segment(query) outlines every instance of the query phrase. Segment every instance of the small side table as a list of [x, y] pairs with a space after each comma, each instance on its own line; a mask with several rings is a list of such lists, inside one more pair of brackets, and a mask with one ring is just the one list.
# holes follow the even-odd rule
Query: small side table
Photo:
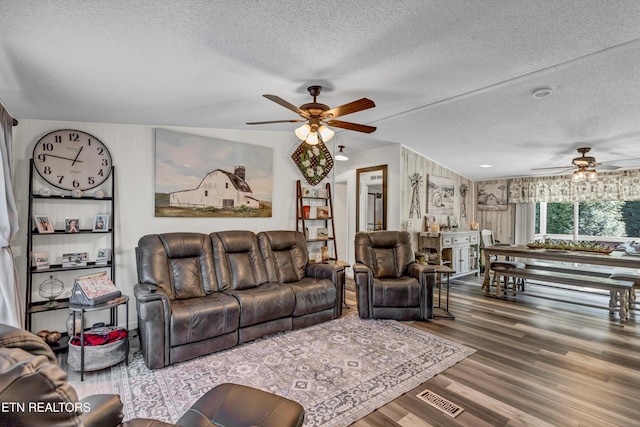
[[[437, 274], [441, 275], [446, 275], [446, 282], [441, 280], [439, 281], [438, 292], [438, 296], [437, 305], [435, 305], [435, 300], [433, 308], [434, 310], [433, 318], [442, 318], [455, 319], [455, 317], [449, 310], [450, 284], [450, 278], [451, 274], [455, 274], [455, 270], [447, 266], [443, 265], [436, 265], [435, 268]], [[446, 305], [443, 307], [441, 299], [442, 287], [446, 285]], [[446, 314], [440, 315], [436, 315], [436, 308], [441, 310]]]
[[[81, 323], [79, 324], [84, 325], [84, 314], [87, 312], [99, 311], [101, 310], [110, 309], [110, 325], [118, 325], [118, 307], [124, 304], [125, 308], [126, 320], [125, 326], [128, 333], [129, 327], [129, 311], [128, 309], [129, 297], [125, 295], [121, 295], [122, 299], [114, 303], [109, 302], [93, 305], [82, 305], [70, 304], [69, 308], [73, 313], [73, 323], [75, 326], [76, 314], [77, 312], [80, 317]], [[80, 367], [81, 381], [84, 380], [84, 327], [80, 330]], [[124, 359], [128, 365], [128, 357]], [[74, 328], [73, 334], [77, 333]], [[128, 335], [126, 339], [129, 339]]]

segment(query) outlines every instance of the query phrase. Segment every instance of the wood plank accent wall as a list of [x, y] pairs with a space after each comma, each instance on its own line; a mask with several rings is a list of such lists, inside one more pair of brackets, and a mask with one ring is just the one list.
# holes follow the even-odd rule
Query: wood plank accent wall
[[[427, 206], [427, 184], [429, 175], [453, 179], [455, 187], [454, 211], [460, 230], [469, 230], [471, 221], [478, 221], [480, 229], [486, 228], [492, 230], [496, 239], [505, 243], [513, 242], [514, 238], [513, 234], [515, 213], [514, 206], [510, 203], [507, 211], [479, 211], [476, 204], [477, 196], [477, 184], [471, 180], [403, 146], [402, 150], [401, 189], [401, 197], [400, 216], [403, 228], [413, 233], [424, 231], [425, 224], [424, 217], [435, 218], [438, 223], [446, 223], [447, 215], [436, 215], [426, 212]], [[412, 223], [409, 227], [409, 214], [411, 205], [412, 191], [410, 178], [415, 173], [422, 175], [422, 182], [420, 188], [420, 198], [421, 216], [417, 218], [411, 218]], [[469, 189], [466, 198], [466, 218], [461, 218], [462, 200], [460, 194], [460, 185], [466, 183]], [[478, 183], [491, 182], [493, 181], [481, 181]], [[414, 237], [414, 242], [418, 239]]]
[[[515, 208], [514, 204], [509, 203], [507, 211], [486, 211], [478, 210], [475, 205], [476, 220], [479, 224], [480, 229], [488, 229], [493, 230], [494, 240], [504, 243], [514, 243], [515, 238], [514, 234]], [[479, 184], [496, 182], [488, 180], [489, 181], [479, 181], [475, 183], [474, 192], [475, 197], [477, 200], [477, 185]]]
[[[446, 178], [453, 179], [455, 191], [454, 204], [454, 213], [460, 230], [470, 230], [470, 223], [475, 217], [475, 190], [473, 181], [456, 173], [433, 161], [403, 146], [402, 154], [401, 201], [402, 201], [400, 209], [403, 227], [413, 233], [425, 231], [425, 215], [431, 220], [435, 217], [436, 221], [441, 224], [447, 222], [447, 215], [436, 215], [427, 212], [427, 184], [430, 175]], [[422, 178], [419, 195], [421, 214], [420, 218], [411, 217], [412, 225], [408, 226], [412, 195], [411, 178], [416, 173], [420, 174]], [[463, 183], [467, 184], [469, 190], [466, 196], [466, 218], [461, 218], [462, 199], [460, 195], [460, 187]], [[418, 239], [414, 237], [414, 242]]]

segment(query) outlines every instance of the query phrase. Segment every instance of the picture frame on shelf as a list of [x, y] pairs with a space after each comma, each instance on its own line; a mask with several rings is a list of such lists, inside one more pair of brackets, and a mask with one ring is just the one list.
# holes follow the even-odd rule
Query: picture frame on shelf
[[329, 236], [329, 231], [327, 227], [319, 227], [317, 230], [317, 234], [316, 238], [319, 240], [328, 240]]
[[38, 270], [44, 270], [50, 268], [49, 252], [35, 252], [33, 255], [33, 264], [36, 268]]
[[62, 259], [62, 268], [80, 267], [86, 266], [87, 264], [88, 255], [87, 252], [78, 252], [76, 253], [67, 253], [63, 254]]
[[327, 206], [318, 206], [316, 207], [316, 211], [317, 215], [316, 218], [321, 219], [328, 219], [330, 216], [329, 207]]
[[97, 253], [95, 261], [95, 265], [107, 265], [109, 259], [110, 249], [106, 248], [102, 248], [97, 250]]
[[51, 219], [46, 215], [34, 215], [34, 221], [36, 225], [38, 233], [42, 234], [53, 233], [55, 232]]
[[95, 232], [108, 232], [109, 230], [109, 215], [103, 214], [98, 214], [100, 215], [96, 215], [94, 219], [92, 231]]
[[328, 198], [328, 193], [326, 188], [319, 188], [317, 191], [317, 197], [322, 198]]
[[80, 227], [79, 220], [78, 218], [66, 218], [65, 221], [65, 232], [68, 233], [76, 233], [80, 231]]

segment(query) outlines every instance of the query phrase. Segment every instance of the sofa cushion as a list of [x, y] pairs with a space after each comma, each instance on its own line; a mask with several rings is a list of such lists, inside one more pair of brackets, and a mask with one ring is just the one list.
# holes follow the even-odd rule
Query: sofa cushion
[[271, 282], [289, 283], [301, 280], [305, 275], [305, 270], [308, 263], [309, 256], [305, 238], [301, 232], [289, 230], [278, 230], [276, 231], [267, 231], [258, 233], [257, 237], [262, 255], [265, 260], [268, 276]]
[[210, 239], [205, 233], [175, 233], [155, 234], [144, 236], [140, 239], [136, 250], [138, 270], [138, 283], [157, 285], [171, 300], [180, 299], [197, 298], [220, 290], [214, 270], [213, 255]]
[[294, 283], [289, 283], [295, 295], [295, 309], [293, 313], [294, 316], [300, 316], [333, 308], [338, 297], [335, 284], [330, 279], [321, 279], [308, 277]]
[[219, 292], [199, 298], [174, 301], [171, 305], [171, 317], [170, 326], [171, 346], [177, 346], [200, 341], [229, 333], [235, 331], [239, 326], [240, 307], [236, 299], [223, 293]]
[[373, 278], [373, 293], [372, 297], [373, 307], [418, 307], [420, 304], [420, 286], [418, 280], [412, 277], [405, 276], [398, 278]]
[[291, 286], [275, 283], [268, 283], [252, 289], [230, 291], [232, 295], [240, 302], [240, 327], [244, 327], [282, 318], [292, 316], [296, 302], [295, 296]]
[[217, 279], [223, 290], [238, 290], [254, 288], [268, 282], [268, 278], [264, 261], [260, 251], [256, 235], [250, 231], [225, 231], [210, 234], [216, 268]]

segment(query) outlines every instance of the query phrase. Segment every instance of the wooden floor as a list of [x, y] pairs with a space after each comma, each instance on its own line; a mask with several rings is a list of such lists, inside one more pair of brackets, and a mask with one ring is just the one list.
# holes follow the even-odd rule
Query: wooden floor
[[[482, 294], [479, 278], [471, 277], [453, 283], [449, 308], [456, 320], [438, 319], [426, 322], [407, 322], [416, 327], [478, 350], [473, 355], [353, 424], [357, 427], [496, 426], [626, 426], [640, 426], [640, 311], [631, 311], [628, 322], [621, 322], [605, 310], [520, 295], [500, 299]], [[80, 384], [78, 372], [69, 371], [69, 378], [82, 396], [111, 391], [111, 378], [108, 370], [88, 373]], [[465, 410], [454, 419], [418, 399], [415, 395], [427, 388], [461, 407]], [[592, 295], [549, 288], [540, 290], [529, 284], [528, 289], [544, 292], [560, 299], [574, 299], [606, 306], [609, 294]], [[355, 310], [355, 293], [347, 291], [347, 303]], [[138, 345], [137, 338], [132, 338], [132, 347]]]
[[[433, 426], [640, 426], [640, 311], [632, 310], [628, 322], [619, 322], [617, 314], [611, 315], [605, 310], [520, 295], [500, 299], [482, 294], [479, 278], [471, 277], [453, 283], [449, 308], [456, 318], [411, 323], [416, 327], [475, 349], [476, 353], [352, 425], [357, 427], [378, 426], [426, 427]], [[427, 388], [465, 409], [454, 419], [418, 399], [415, 394]], [[609, 294], [593, 295], [544, 287], [543, 291], [558, 298], [589, 301], [606, 307]], [[347, 291], [347, 302], [355, 308], [355, 293]]]

